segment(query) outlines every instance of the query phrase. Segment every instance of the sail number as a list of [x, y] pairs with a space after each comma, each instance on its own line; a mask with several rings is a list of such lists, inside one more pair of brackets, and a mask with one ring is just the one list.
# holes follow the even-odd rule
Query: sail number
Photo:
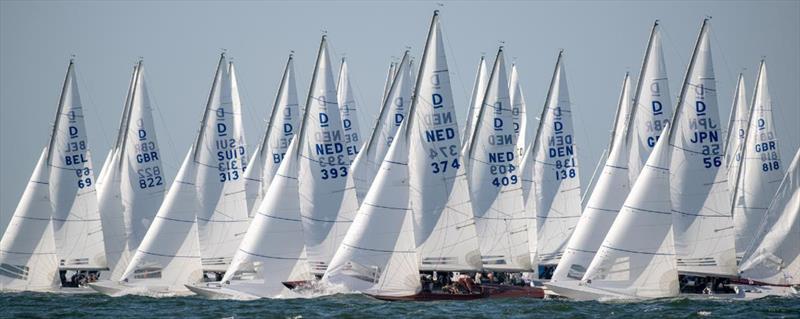
[[163, 178], [161, 175], [160, 168], [157, 166], [153, 167], [138, 169], [137, 171], [139, 178], [138, 182], [140, 189], [144, 189], [158, 186], [163, 185]]
[[87, 167], [83, 167], [85, 168], [77, 169], [75, 170], [78, 178], [77, 184], [79, 189], [84, 189], [82, 188], [88, 187], [92, 185], [92, 181], [91, 170]]

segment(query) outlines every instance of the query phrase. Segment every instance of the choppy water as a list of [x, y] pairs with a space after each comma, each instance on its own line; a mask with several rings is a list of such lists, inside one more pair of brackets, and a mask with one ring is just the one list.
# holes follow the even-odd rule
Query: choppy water
[[384, 302], [360, 295], [338, 295], [308, 299], [239, 301], [214, 301], [193, 297], [157, 298], [130, 296], [114, 298], [96, 294], [77, 295], [30, 293], [0, 293], [0, 318], [230, 318], [317, 318], [322, 317], [355, 318], [529, 318], [747, 318], [800, 318], [800, 299], [770, 298], [755, 301], [697, 300], [673, 299], [634, 303], [612, 303], [519, 299], [500, 299], [462, 302]]

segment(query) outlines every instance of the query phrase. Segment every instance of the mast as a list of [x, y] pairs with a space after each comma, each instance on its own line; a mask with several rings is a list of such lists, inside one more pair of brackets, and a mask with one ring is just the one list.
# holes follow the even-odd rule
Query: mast
[[275, 100], [273, 106], [266, 130], [262, 139], [262, 144], [260, 148], [261, 155], [263, 159], [266, 154], [264, 153], [268, 147], [269, 139], [271, 131], [274, 125], [275, 120], [278, 115], [278, 106], [284, 94], [283, 88], [286, 84], [291, 65], [293, 61], [293, 53], [290, 53], [287, 61], [281, 81], [278, 88], [278, 94], [276, 94]]
[[690, 63], [685, 74], [677, 105], [670, 123], [674, 123], [669, 128], [669, 144], [673, 145], [674, 130], [677, 125], [673, 125], [683, 110], [683, 100], [685, 96], [693, 69], [694, 69], [703, 34], [707, 33], [709, 18], [705, 18], [702, 24], [700, 32], [695, 43]]
[[[472, 152], [474, 148], [474, 143], [476, 139], [476, 134], [478, 129], [479, 123], [481, 123], [483, 119], [483, 111], [486, 105], [487, 99], [487, 94], [484, 95], [480, 107], [477, 111], [478, 113], [478, 117], [474, 123], [473, 122], [472, 132], [470, 132], [470, 140], [468, 146], [469, 148], [466, 154], [472, 157]], [[499, 58], [503, 52], [503, 46], [499, 46], [499, 48], [494, 62], [493, 69], [491, 73], [485, 89], [487, 93], [491, 84], [495, 77], [494, 70], [498, 70], [500, 60]], [[483, 60], [483, 56], [481, 59]]]
[[200, 144], [205, 131], [206, 122], [208, 118], [209, 114], [209, 109], [211, 105], [218, 82], [220, 78], [220, 72], [223, 70], [225, 57], [225, 52], [220, 53], [220, 57], [217, 68], [207, 102], [201, 122], [200, 129], [194, 144], [193, 143], [194, 151], [193, 158], [197, 163], [200, 150]]
[[564, 50], [562, 49], [558, 53], [557, 61], [551, 80], [546, 97], [545, 104], [543, 108], [540, 116], [536, 134], [533, 141], [533, 147], [529, 148], [532, 156], [535, 156], [537, 150], [538, 152], [539, 145], [538, 141], [539, 141], [541, 131], [547, 111], [549, 107], [549, 101], [551, 100], [556, 78], [558, 75], [558, 70], [560, 69]]
[[[413, 121], [416, 107], [418, 103], [417, 92], [423, 80], [421, 76], [424, 69], [427, 63], [427, 58], [429, 50], [434, 34], [434, 29], [439, 19], [439, 10], [434, 10], [433, 16], [431, 22], [428, 35], [426, 39], [426, 44], [424, 48], [423, 53], [421, 60], [418, 75], [414, 87], [415, 94], [408, 112], [408, 119], [405, 121], [409, 121], [409, 125], [413, 125]], [[407, 138], [412, 130], [410, 126], [405, 132], [405, 138]]]
[[[651, 33], [649, 38], [647, 47], [640, 71], [635, 92], [634, 91], [633, 102], [629, 118], [628, 117], [627, 127], [632, 127], [636, 118], [636, 114], [640, 101], [639, 101], [644, 82], [644, 76], [653, 48], [653, 44], [658, 26], [660, 20], [656, 19], [651, 30]], [[626, 130], [625, 139], [627, 144], [631, 143], [629, 131]]]
[[[124, 145], [126, 145], [128, 138], [128, 132], [130, 125], [130, 116], [132, 112], [133, 106], [133, 102], [140, 82], [141, 76], [141, 71], [144, 64], [141, 58], [137, 63], [134, 74], [135, 74], [135, 79], [133, 83], [133, 86], [130, 92], [130, 97], [128, 103], [126, 104], [124, 112], [126, 112], [123, 116], [124, 124], [121, 123], [118, 140], [119, 143], [115, 146], [120, 150], [120, 159], [123, 155], [125, 153], [125, 149]], [[120, 169], [125, 161], [119, 160]]]
[[[313, 95], [313, 90], [317, 80], [319, 66], [321, 62], [322, 56], [322, 52], [326, 46], [327, 40], [327, 34], [323, 34], [320, 44], [317, 57], [312, 75], [312, 78], [310, 83], [309, 92], [307, 96], [305, 107], [306, 107], [306, 111], [303, 116], [301, 123], [300, 132], [294, 137], [300, 140], [305, 139], [306, 124], [309, 114], [308, 109], [312, 103]], [[301, 148], [299, 146], [297, 149], [298, 155]]]
[[55, 136], [57, 132], [60, 122], [60, 116], [63, 111], [63, 109], [66, 97], [65, 94], [70, 80], [70, 76], [74, 71], [74, 58], [70, 58], [68, 68], [62, 88], [58, 106], [53, 125], [51, 132], [50, 138], [48, 143], [47, 158], [47, 162], [49, 166], [53, 166], [52, 157], [52, 153], [54, 148], [55, 140]]

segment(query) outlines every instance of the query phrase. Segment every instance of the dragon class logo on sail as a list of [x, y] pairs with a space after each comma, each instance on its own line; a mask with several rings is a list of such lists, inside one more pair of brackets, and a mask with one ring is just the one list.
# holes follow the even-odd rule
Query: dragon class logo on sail
[[238, 180], [246, 168], [245, 146], [237, 144], [236, 136], [229, 138], [229, 129], [226, 123], [229, 119], [228, 114], [223, 106], [215, 111], [217, 124], [216, 129], [218, 138], [215, 141], [215, 146], [217, 150], [217, 156], [220, 182], [225, 182]]
[[705, 168], [712, 168], [721, 166], [721, 157], [720, 150], [721, 148], [719, 136], [719, 124], [715, 123], [705, 102], [707, 89], [703, 83], [695, 87], [696, 100], [694, 104], [695, 118], [690, 118], [689, 127], [693, 132], [689, 140], [691, 143], [700, 145], [703, 157], [702, 161]]
[[[453, 115], [450, 108], [445, 108], [445, 101], [443, 95], [439, 93], [431, 93], [431, 103], [433, 111], [431, 114], [425, 114], [424, 121], [424, 126], [435, 128], [425, 131], [426, 142], [432, 144], [429, 149], [429, 153], [431, 172], [436, 174], [448, 172], [448, 166], [456, 170], [461, 167], [458, 161], [459, 150], [457, 145], [452, 141], [457, 137], [456, 130], [452, 127], [456, 126]], [[440, 79], [438, 74], [433, 74], [430, 79], [435, 91], [441, 87]], [[439, 142], [448, 142], [446, 143], [437, 143]]]
[[552, 110], [553, 118], [553, 135], [548, 138], [548, 156], [554, 160], [555, 164], [555, 174], [556, 180], [562, 180], [574, 178], [578, 175], [575, 169], [576, 165], [574, 157], [573, 135], [566, 133], [562, 113], [562, 109], [559, 105]]
[[327, 113], [326, 101], [325, 96], [320, 96], [316, 98], [319, 108], [318, 116], [320, 131], [315, 133], [316, 142], [315, 147], [316, 154], [319, 158], [318, 163], [320, 167], [321, 179], [325, 180], [346, 177], [348, 174], [349, 157], [356, 154], [355, 146], [346, 146], [342, 143], [343, 139], [341, 130], [337, 129], [330, 131], [330, 119]]
[[69, 140], [66, 145], [66, 154], [64, 158], [66, 166], [74, 166], [77, 177], [77, 185], [79, 189], [81, 189], [92, 186], [93, 182], [92, 178], [91, 169], [85, 165], [88, 161], [86, 154], [87, 146], [84, 133], [83, 135], [76, 125], [77, 121], [77, 116], [74, 110], [71, 110], [67, 115], [69, 125], [68, 128]]

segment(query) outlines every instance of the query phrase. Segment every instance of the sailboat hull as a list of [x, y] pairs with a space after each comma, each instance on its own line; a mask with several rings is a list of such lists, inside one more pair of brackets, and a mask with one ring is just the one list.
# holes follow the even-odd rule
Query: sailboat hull
[[194, 285], [185, 285], [185, 287], [195, 294], [208, 299], [223, 300], [254, 300], [262, 298], [255, 295], [232, 289], [215, 282], [216, 283], [209, 283]]
[[391, 301], [428, 301], [451, 300], [465, 300], [505, 298], [528, 298], [543, 299], [545, 295], [543, 288], [524, 286], [516, 286], [496, 284], [481, 284], [482, 292], [471, 294], [455, 294], [439, 292], [421, 292], [413, 295], [405, 296], [385, 296], [370, 294], [367, 295], [380, 300]]
[[156, 285], [134, 284], [110, 281], [99, 281], [94, 283], [90, 283], [89, 287], [98, 292], [110, 296], [115, 297], [129, 295], [138, 295], [154, 297], [162, 297], [185, 296], [193, 295], [189, 290], [180, 290], [170, 289], [170, 287], [165, 285]]
[[640, 299], [635, 297], [590, 287], [583, 285], [578, 281], [562, 281], [554, 283], [550, 282], [544, 284], [551, 291], [559, 296], [578, 301], [603, 300], [613, 299], [626, 300], [633, 300]]

